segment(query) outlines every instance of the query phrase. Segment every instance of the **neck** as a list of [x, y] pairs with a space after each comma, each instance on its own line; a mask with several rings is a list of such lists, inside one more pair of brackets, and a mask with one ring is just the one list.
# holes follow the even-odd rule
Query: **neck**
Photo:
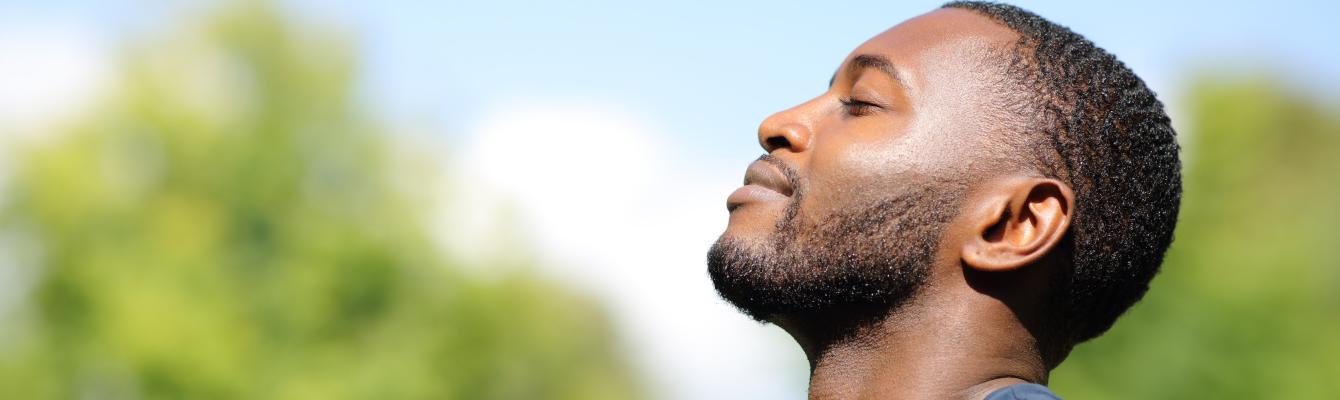
[[897, 308], [893, 312], [873, 313], [866, 311], [825, 312], [823, 316], [796, 316], [778, 319], [776, 323], [794, 337], [805, 351], [811, 366], [810, 399], [875, 399], [886, 398], [981, 399], [993, 391], [1012, 384], [1026, 382], [1046, 384], [1047, 371], [1034, 336], [1008, 306], [995, 299], [964, 288], [949, 291], [927, 288], [912, 301]]

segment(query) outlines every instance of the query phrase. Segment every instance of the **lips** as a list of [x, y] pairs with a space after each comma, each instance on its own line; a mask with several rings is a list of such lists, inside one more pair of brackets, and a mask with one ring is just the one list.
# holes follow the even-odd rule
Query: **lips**
[[776, 165], [765, 157], [753, 162], [746, 171], [744, 185], [731, 194], [727, 200], [727, 209], [732, 211], [748, 203], [784, 200], [790, 197], [793, 193], [793, 189], [788, 179]]

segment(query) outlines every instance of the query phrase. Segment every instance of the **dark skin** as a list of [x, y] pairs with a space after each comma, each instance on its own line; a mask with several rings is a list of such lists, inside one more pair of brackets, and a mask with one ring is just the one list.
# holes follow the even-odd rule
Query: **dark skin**
[[[815, 315], [778, 315], [769, 320], [793, 335], [811, 363], [810, 399], [875, 399], [880, 398], [981, 399], [993, 391], [1018, 382], [1046, 383], [1052, 363], [1043, 360], [1048, 340], [1041, 333], [1041, 303], [1048, 290], [1048, 278], [1059, 264], [1054, 250], [1063, 239], [1072, 218], [1074, 195], [1069, 186], [1007, 159], [1003, 153], [1015, 151], [1002, 144], [1008, 127], [988, 117], [994, 99], [991, 84], [1000, 72], [983, 66], [985, 51], [1009, 47], [1019, 36], [988, 19], [966, 10], [940, 9], [904, 22], [862, 44], [841, 64], [827, 93], [765, 119], [759, 129], [759, 141], [767, 152], [796, 170], [808, 190], [798, 209], [799, 217], [819, 222], [841, 210], [868, 204], [904, 187], [929, 184], [928, 176], [961, 176], [971, 184], [957, 216], [945, 227], [927, 283], [908, 303], [894, 310], [831, 310]], [[751, 243], [768, 243], [776, 233], [776, 225], [793, 197], [790, 188], [777, 185], [775, 175], [756, 163], [749, 184], [728, 199], [731, 215], [725, 235]]]

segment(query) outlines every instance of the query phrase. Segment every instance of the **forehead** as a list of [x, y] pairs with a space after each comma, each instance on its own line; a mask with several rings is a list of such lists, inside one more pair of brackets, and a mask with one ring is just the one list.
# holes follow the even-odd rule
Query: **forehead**
[[864, 54], [882, 55], [892, 61], [907, 77], [923, 86], [934, 84], [935, 72], [943, 72], [948, 69], [958, 69], [969, 68], [981, 60], [984, 52], [1014, 43], [1018, 38], [1017, 34], [1008, 28], [972, 11], [960, 9], [939, 9], [900, 23], [865, 42], [850, 54], [844, 64], [857, 56]]

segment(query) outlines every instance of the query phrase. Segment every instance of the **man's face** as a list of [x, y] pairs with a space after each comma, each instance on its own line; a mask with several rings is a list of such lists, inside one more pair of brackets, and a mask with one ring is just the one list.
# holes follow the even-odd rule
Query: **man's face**
[[769, 117], [759, 128], [759, 140], [769, 154], [749, 167], [745, 186], [729, 196], [730, 224], [709, 254], [709, 269], [721, 295], [756, 318], [849, 305], [893, 306], [902, 301], [924, 283], [947, 224], [952, 220], [967, 189], [977, 177], [1000, 168], [990, 150], [1005, 148], [993, 142], [991, 91], [1002, 73], [988, 61], [987, 52], [1006, 47], [1018, 37], [1008, 29], [966, 10], [936, 10], [896, 26], [856, 48], [839, 67], [829, 91], [807, 102]]

